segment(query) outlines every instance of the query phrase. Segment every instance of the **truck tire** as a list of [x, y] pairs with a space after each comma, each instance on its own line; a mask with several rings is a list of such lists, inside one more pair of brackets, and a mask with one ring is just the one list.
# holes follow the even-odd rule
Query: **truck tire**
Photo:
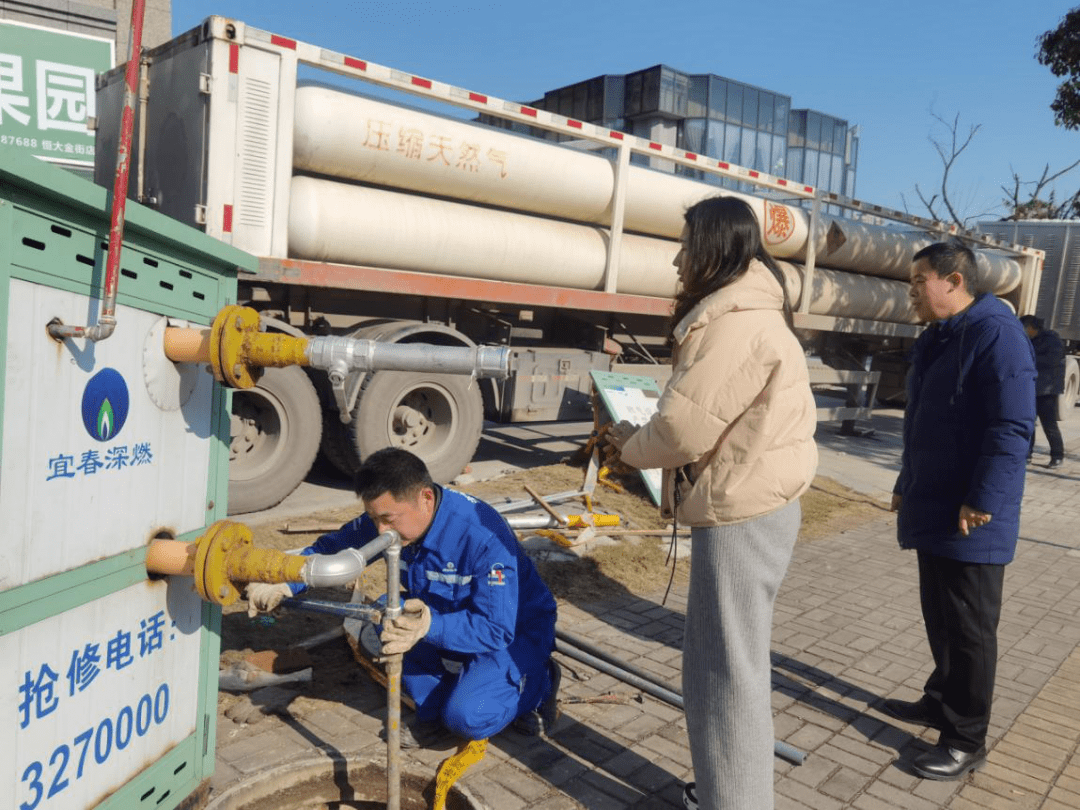
[[317, 382], [315, 387], [319, 394], [322, 403], [323, 419], [323, 431], [320, 448], [324, 458], [344, 476], [351, 479], [355, 475], [360, 463], [352, 431], [352, 425], [342, 423], [331, 393], [329, 383]]
[[234, 391], [231, 418], [228, 511], [230, 515], [256, 511], [274, 506], [291, 493], [308, 474], [319, 448], [322, 430], [322, 420], [318, 397], [309, 378], [302, 368], [294, 367], [266, 368], [256, 388]]
[[[333, 438], [323, 445], [337, 445], [327, 456], [348, 475], [355, 473], [360, 461], [377, 450], [392, 446], [409, 450], [424, 460], [436, 483], [447, 483], [460, 474], [473, 457], [482, 433], [483, 407], [481, 392], [477, 382], [463, 375], [394, 371], [379, 371], [370, 375], [353, 410], [351, 422], [346, 426], [339, 422], [331, 429]], [[352, 453], [343, 453], [341, 438], [345, 438]]]

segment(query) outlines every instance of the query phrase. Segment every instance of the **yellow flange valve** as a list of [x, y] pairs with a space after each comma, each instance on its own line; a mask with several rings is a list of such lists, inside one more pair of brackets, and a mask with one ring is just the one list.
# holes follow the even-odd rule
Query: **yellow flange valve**
[[283, 367], [291, 365], [308, 365], [306, 354], [308, 339], [283, 334], [262, 332], [259, 313], [253, 309], [232, 304], [223, 308], [216, 316], [210, 329], [169, 327], [165, 333], [165, 355], [174, 362], [196, 362], [209, 363], [216, 380], [230, 387], [246, 389], [255, 387], [264, 367]]
[[146, 565], [149, 573], [193, 575], [197, 591], [204, 600], [227, 606], [241, 598], [237, 583], [255, 582], [302, 582], [302, 568], [309, 558], [298, 555], [291, 555], [277, 550], [258, 548], [253, 545], [251, 530], [244, 524], [223, 520], [215, 523], [194, 543], [170, 540], [155, 540], [149, 547]]
[[251, 335], [259, 333], [260, 321], [258, 313], [250, 308], [233, 305], [224, 307], [217, 315], [211, 328], [209, 360], [215, 377], [218, 381], [231, 387], [245, 389], [255, 387], [263, 368], [250, 365], [244, 351], [245, 342]]

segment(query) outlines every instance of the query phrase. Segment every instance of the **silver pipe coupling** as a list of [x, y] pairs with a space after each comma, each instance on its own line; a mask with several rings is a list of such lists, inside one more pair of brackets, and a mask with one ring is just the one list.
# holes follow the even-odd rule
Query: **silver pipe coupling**
[[500, 346], [442, 346], [420, 343], [388, 343], [343, 337], [315, 337], [308, 340], [306, 354], [310, 366], [328, 371], [345, 368], [351, 371], [367, 372], [383, 370], [427, 372], [470, 375], [477, 378], [506, 378], [509, 374], [510, 349]]
[[332, 587], [344, 585], [358, 578], [372, 559], [396, 542], [401, 542], [397, 531], [387, 530], [359, 549], [346, 549], [331, 555], [311, 555], [300, 571], [303, 583], [310, 587]]

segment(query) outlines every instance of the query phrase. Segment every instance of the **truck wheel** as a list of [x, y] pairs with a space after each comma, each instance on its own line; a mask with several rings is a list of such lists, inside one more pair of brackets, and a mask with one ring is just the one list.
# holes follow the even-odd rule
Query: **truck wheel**
[[1080, 395], [1080, 365], [1075, 357], [1067, 356], [1065, 374], [1064, 391], [1059, 397], [1058, 407], [1059, 411], [1059, 421], [1071, 420], [1076, 414], [1076, 406], [1077, 400]]
[[307, 374], [300, 367], [266, 368], [256, 388], [233, 391], [230, 443], [228, 514], [232, 515], [265, 509], [277, 504], [293, 491], [306, 476], [318, 451], [322, 429], [322, 419], [317, 395]]
[[434, 480], [439, 483], [447, 483], [458, 475], [472, 459], [482, 433], [483, 407], [479, 385], [468, 376], [431, 374], [416, 372], [380, 371], [372, 374], [362, 392], [353, 413], [353, 420], [348, 426], [359, 460], [384, 447], [397, 447], [409, 450], [424, 460]]

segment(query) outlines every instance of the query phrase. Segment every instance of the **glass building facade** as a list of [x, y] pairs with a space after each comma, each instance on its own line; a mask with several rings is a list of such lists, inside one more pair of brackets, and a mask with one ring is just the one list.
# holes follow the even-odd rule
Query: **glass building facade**
[[[844, 119], [806, 109], [793, 109], [790, 96], [711, 74], [686, 74], [661, 64], [631, 74], [602, 76], [547, 92], [530, 106], [698, 153], [847, 196], [854, 196], [859, 132]], [[677, 173], [700, 176], [723, 187], [736, 188], [735, 181], [676, 165]], [[635, 154], [635, 163], [652, 161], [655, 169], [669, 162]]]

